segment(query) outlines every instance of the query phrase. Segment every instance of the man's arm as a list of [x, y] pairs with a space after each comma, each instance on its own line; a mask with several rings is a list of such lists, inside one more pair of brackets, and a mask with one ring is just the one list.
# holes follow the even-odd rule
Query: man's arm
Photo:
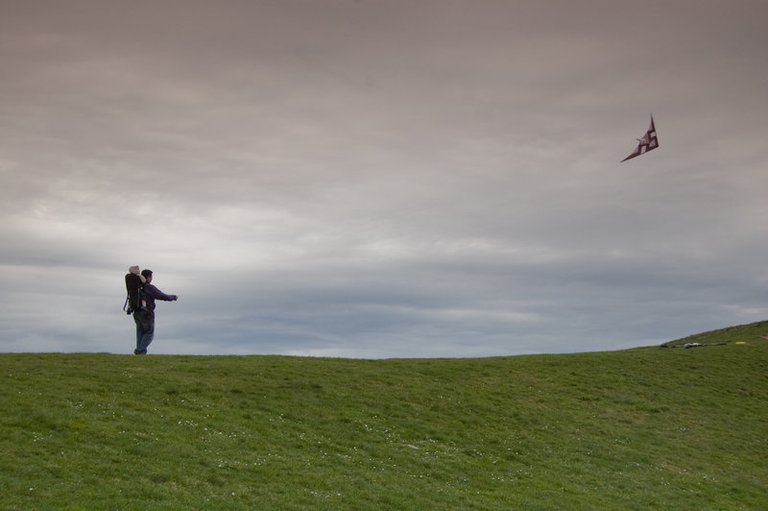
[[151, 284], [144, 285], [143, 291], [153, 299], [155, 300], [168, 301], [175, 301], [179, 298], [175, 295], [169, 295], [164, 293], [155, 286]]

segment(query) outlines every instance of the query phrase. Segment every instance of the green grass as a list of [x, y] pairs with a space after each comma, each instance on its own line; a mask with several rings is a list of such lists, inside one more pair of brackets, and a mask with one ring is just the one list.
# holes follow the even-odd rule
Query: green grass
[[[768, 509], [768, 340], [768, 322], [699, 335], [657, 347], [615, 352], [477, 359], [359, 360], [258, 356], [247, 357], [125, 356], [95, 354], [0, 354], [0, 510], [367, 509], [637, 509]], [[687, 342], [703, 342], [703, 348], [676, 349]]]

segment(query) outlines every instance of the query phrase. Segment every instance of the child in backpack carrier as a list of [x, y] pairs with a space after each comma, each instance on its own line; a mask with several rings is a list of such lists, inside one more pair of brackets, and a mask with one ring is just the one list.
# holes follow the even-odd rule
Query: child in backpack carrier
[[141, 308], [141, 299], [140, 294], [142, 286], [145, 284], [146, 280], [144, 276], [140, 274], [140, 270], [139, 266], [131, 266], [128, 273], [125, 276], [125, 280], [127, 292], [127, 297], [123, 309], [128, 315]]

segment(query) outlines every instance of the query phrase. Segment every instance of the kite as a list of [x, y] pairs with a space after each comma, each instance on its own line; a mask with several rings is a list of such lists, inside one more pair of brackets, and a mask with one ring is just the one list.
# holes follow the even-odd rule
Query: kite
[[659, 144], [653, 118], [651, 115], [651, 121], [650, 126], [645, 134], [641, 139], [637, 139], [639, 143], [635, 150], [625, 158], [622, 162], [634, 158], [659, 147]]

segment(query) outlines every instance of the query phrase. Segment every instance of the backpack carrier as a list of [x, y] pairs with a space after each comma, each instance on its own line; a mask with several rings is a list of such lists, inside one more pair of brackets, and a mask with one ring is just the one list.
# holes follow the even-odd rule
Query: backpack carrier
[[144, 277], [139, 274], [139, 266], [134, 266], [129, 269], [129, 273], [125, 275], [125, 280], [127, 295], [123, 310], [129, 315], [141, 308], [141, 290], [145, 281]]

